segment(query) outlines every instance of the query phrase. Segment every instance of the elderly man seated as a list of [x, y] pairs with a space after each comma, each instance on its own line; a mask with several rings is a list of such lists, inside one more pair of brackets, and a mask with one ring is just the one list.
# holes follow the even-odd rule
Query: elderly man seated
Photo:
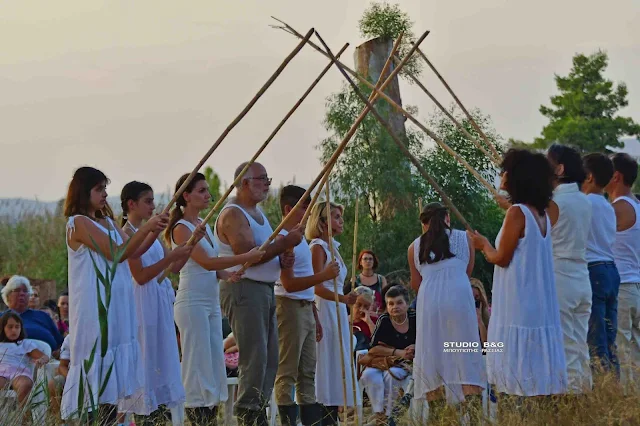
[[7, 305], [9, 309], [17, 313], [22, 319], [27, 338], [44, 342], [50, 346], [53, 357], [58, 358], [63, 339], [55, 323], [46, 312], [29, 309], [29, 302], [30, 296], [33, 290], [28, 279], [22, 276], [14, 275], [8, 281], [1, 292], [3, 301]]

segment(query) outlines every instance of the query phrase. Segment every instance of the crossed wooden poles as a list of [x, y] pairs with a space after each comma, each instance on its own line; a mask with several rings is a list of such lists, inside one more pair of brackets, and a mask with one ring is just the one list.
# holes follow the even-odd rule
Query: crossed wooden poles
[[[500, 153], [486, 136], [443, 78], [418, 47], [430, 32], [427, 31], [415, 42], [406, 56], [401, 59], [396, 54], [402, 39], [402, 34], [398, 37], [375, 85], [339, 61], [338, 57], [348, 48], [346, 43], [335, 56], [322, 38], [312, 27], [304, 36], [282, 21], [278, 20], [282, 25], [277, 27], [299, 38], [300, 42], [296, 46], [241, 112], [227, 127], [201, 159], [164, 209], [163, 213], [168, 212], [185, 190], [201, 168], [231, 131], [253, 107], [289, 63], [306, 44], [312, 47], [332, 61], [323, 70], [275, 128], [234, 180], [223, 196], [216, 203], [199, 226], [204, 226], [227, 199], [234, 188], [242, 182], [244, 176], [255, 161], [328, 71], [332, 65], [336, 66], [365, 106], [330, 158], [304, 194], [289, 213], [276, 228], [271, 236], [259, 247], [263, 250], [270, 245], [282, 229], [287, 221], [318, 186], [310, 205], [315, 204], [324, 186], [326, 192], [327, 214], [330, 223], [330, 203], [329, 180], [330, 174], [339, 157], [367, 114], [371, 113], [386, 131], [398, 147], [440, 196], [451, 211], [468, 230], [472, 228], [439, 185], [428, 173], [417, 159], [410, 153], [405, 144], [393, 131], [388, 123], [373, 106], [377, 99], [382, 98], [425, 132], [443, 149], [450, 154], [471, 173], [494, 195], [499, 194], [492, 185], [439, 137], [384, 93], [385, 88], [389, 85], [416, 51], [424, 59], [452, 95], [476, 131], [483, 138], [482, 142], [470, 134], [435, 98], [413, 74], [407, 73], [414, 81], [454, 123], [470, 141], [490, 159], [494, 164], [499, 165]], [[338, 316], [338, 336], [340, 352], [344, 353], [338, 295], [338, 283], [334, 277], [334, 288], [336, 308]], [[343, 361], [341, 367], [345, 413], [346, 417], [347, 404], [346, 368]], [[356, 388], [356, 376], [353, 361], [351, 361], [351, 376], [354, 407], [357, 401]], [[368, 98], [364, 96], [349, 74], [350, 74], [373, 91]], [[331, 260], [335, 259], [331, 226], [328, 226], [328, 232]], [[354, 233], [353, 262], [355, 267], [357, 236], [357, 225]], [[314, 44], [310, 39], [314, 32], [323, 47]], [[311, 210], [309, 205], [301, 222], [305, 224]], [[352, 323], [351, 325], [349, 354], [353, 354], [352, 333]], [[192, 245], [196, 243], [193, 235], [186, 244]], [[168, 273], [168, 268], [159, 280], [160, 283]], [[385, 78], [393, 62], [395, 67]], [[246, 270], [250, 265], [245, 264], [240, 271]], [[358, 424], [357, 409], [354, 421]], [[352, 282], [355, 277], [355, 268], [352, 273]], [[357, 222], [357, 202], [356, 204], [356, 224]]]

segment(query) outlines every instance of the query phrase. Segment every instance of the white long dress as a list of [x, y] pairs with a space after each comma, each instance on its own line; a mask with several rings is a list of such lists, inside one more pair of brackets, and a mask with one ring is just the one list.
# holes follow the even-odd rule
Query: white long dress
[[[180, 279], [174, 308], [175, 320], [180, 332], [182, 355], [182, 379], [186, 394], [186, 408], [205, 407], [212, 407], [226, 401], [228, 396], [222, 332], [222, 317], [220, 304], [219, 285], [216, 272], [206, 270], [190, 258], [180, 272]], [[214, 237], [208, 224], [206, 226], [206, 237], [202, 238], [199, 243], [209, 257], [217, 257], [218, 251], [212, 244]], [[194, 233], [196, 227], [188, 221], [179, 220], [177, 224], [183, 224]]]
[[[70, 334], [70, 366], [62, 398], [61, 413], [63, 420], [76, 416], [82, 408], [77, 405], [81, 388], [84, 396], [84, 410], [92, 411], [90, 393], [96, 403], [118, 405], [118, 412], [129, 412], [138, 410], [136, 406], [142, 402], [144, 379], [141, 351], [137, 338], [137, 319], [133, 293], [133, 282], [127, 261], [117, 265], [111, 284], [111, 297], [108, 309], [108, 341], [104, 357], [101, 356], [101, 335], [99, 317], [98, 297], [106, 306], [105, 287], [98, 281], [92, 257], [103, 275], [107, 269], [112, 267], [112, 263], [93, 250], [84, 245], [75, 251], [67, 243], [69, 287], [69, 318], [71, 330], [76, 330]], [[94, 222], [97, 227], [111, 237], [116, 246], [123, 242], [114, 222], [109, 219], [110, 229], [108, 230], [98, 223]], [[93, 366], [86, 372], [83, 365], [88, 360], [97, 342], [96, 350]], [[67, 237], [75, 228], [75, 217], [69, 218], [67, 225]], [[112, 370], [107, 382], [107, 372], [112, 366]], [[104, 392], [98, 396], [100, 390], [104, 385]]]
[[449, 237], [450, 249], [454, 257], [430, 264], [419, 262], [420, 237], [413, 242], [415, 266], [422, 278], [417, 298], [417, 326], [414, 374], [415, 398], [425, 399], [426, 393], [444, 386], [447, 403], [457, 403], [465, 400], [461, 385], [473, 385], [485, 388], [487, 383], [481, 347], [464, 349], [478, 349], [466, 352], [445, 352], [445, 342], [468, 343], [479, 342], [478, 326], [472, 290], [466, 271], [469, 260], [469, 249], [466, 232], [453, 229]]
[[[317, 402], [327, 406], [344, 406], [343, 387], [341, 378], [342, 374], [340, 362], [344, 363], [346, 376], [347, 394], [347, 403], [348, 407], [354, 407], [351, 374], [351, 364], [354, 356], [350, 356], [349, 331], [349, 322], [346, 305], [342, 303], [339, 304], [339, 311], [342, 329], [343, 354], [340, 354], [339, 338], [335, 301], [331, 301], [315, 296], [319, 320], [323, 329], [323, 337], [316, 347], [316, 372], [315, 381]], [[334, 240], [333, 242], [335, 257], [341, 268], [337, 279], [338, 294], [343, 295], [343, 286], [347, 273], [347, 268], [338, 251], [340, 244]], [[321, 239], [313, 239], [310, 244], [310, 248], [316, 245], [322, 246], [327, 258], [325, 265], [331, 262], [331, 256], [328, 243]], [[327, 289], [333, 292], [334, 288], [333, 279], [322, 283]], [[356, 380], [357, 405], [361, 400], [361, 393]]]
[[[546, 235], [543, 236], [534, 216], [527, 206], [516, 204], [511, 208], [520, 208], [525, 217], [524, 237], [519, 240], [511, 262], [507, 267], [494, 266], [492, 314], [488, 330], [488, 341], [504, 343], [504, 351], [487, 353], [487, 368], [489, 383], [494, 384], [498, 391], [513, 395], [525, 396], [548, 395], [565, 393], [567, 389], [567, 375], [562, 332], [554, 275], [550, 221], [547, 215]], [[496, 237], [496, 247], [499, 247], [503, 228]]]
[[[141, 285], [134, 281], [134, 295], [138, 321], [138, 337], [141, 347], [145, 378], [144, 404], [136, 414], [143, 415], [148, 415], [158, 409], [159, 404], [171, 408], [185, 402], [185, 391], [181, 381], [180, 360], [175, 329], [173, 307], [175, 296], [170, 280], [166, 277], [161, 283], [157, 282], [157, 276], [150, 281]], [[164, 258], [164, 248], [157, 239], [153, 244], [140, 258], [143, 268], [156, 264]], [[129, 224], [132, 230], [137, 233], [136, 228]]]

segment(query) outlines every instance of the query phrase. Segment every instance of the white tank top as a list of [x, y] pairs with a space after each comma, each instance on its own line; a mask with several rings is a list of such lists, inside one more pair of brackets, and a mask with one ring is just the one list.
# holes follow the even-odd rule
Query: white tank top
[[[252, 280], [261, 282], [274, 283], [279, 279], [280, 273], [280, 264], [279, 257], [277, 256], [267, 262], [256, 266], [249, 267], [244, 273], [244, 277]], [[256, 245], [260, 246], [267, 241], [273, 232], [268, 220], [262, 211], [257, 207], [262, 217], [263, 225], [257, 223], [254, 218], [240, 206], [236, 204], [230, 203], [225, 206], [221, 212], [229, 208], [234, 207], [240, 210], [246, 217], [250, 226]], [[219, 238], [217, 228], [217, 221], [221, 215], [219, 215], [214, 228], [214, 234], [220, 257], [233, 256], [235, 255], [230, 245], [223, 243]], [[230, 271], [236, 271], [242, 268], [241, 264], [227, 269]]]
[[613, 251], [617, 268], [621, 279], [621, 283], [640, 283], [640, 204], [630, 197], [624, 196], [616, 198], [615, 203], [622, 199], [627, 202], [634, 208], [636, 219], [634, 224], [627, 230], [616, 232], [615, 242], [613, 246]]
[[588, 194], [587, 197], [591, 202], [592, 206], [592, 215], [591, 226], [589, 236], [587, 243], [587, 250], [586, 254], [587, 262], [600, 262], [605, 261], [614, 262], [614, 256], [612, 247], [615, 241], [616, 229], [616, 218], [614, 209], [604, 196], [599, 194]]
[[586, 263], [586, 250], [587, 242], [591, 226], [591, 220], [592, 210], [591, 203], [585, 194], [580, 191], [576, 183], [558, 185], [554, 191], [553, 200], [558, 206], [559, 210], [559, 217], [557, 223], [552, 227], [551, 232], [554, 259], [563, 259]]
[[[309, 277], [314, 275], [311, 252], [308, 242], [303, 238], [301, 242], [294, 248], [295, 262], [293, 268], [293, 273], [294, 277]], [[275, 285], [274, 291], [276, 296], [283, 296], [291, 299], [313, 301], [315, 297], [314, 287], [312, 287], [302, 291], [290, 293], [284, 288], [279, 278]], [[282, 235], [287, 235], [288, 231], [282, 229], [279, 234]]]

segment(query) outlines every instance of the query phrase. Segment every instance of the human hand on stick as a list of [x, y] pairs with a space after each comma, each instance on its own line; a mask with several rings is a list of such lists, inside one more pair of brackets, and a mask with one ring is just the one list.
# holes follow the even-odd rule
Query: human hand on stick
[[474, 248], [482, 251], [488, 244], [489, 246], [489, 242], [486, 237], [485, 237], [476, 231], [470, 232], [472, 231], [466, 230], [467, 234], [471, 240]]
[[249, 252], [245, 253], [246, 257], [245, 262], [247, 262], [251, 264], [254, 264], [260, 261], [266, 252], [259, 249], [261, 248], [257, 247], [252, 248]]
[[203, 222], [203, 224], [197, 226], [194, 231], [193, 234], [194, 242], [194, 246], [204, 237], [206, 233], [206, 229]]
[[334, 260], [325, 266], [321, 273], [325, 281], [331, 280], [335, 278], [339, 275], [340, 269], [338, 262]]
[[140, 228], [150, 233], [159, 233], [163, 231], [168, 225], [169, 221], [169, 213], [162, 213], [152, 217]]
[[403, 358], [409, 360], [413, 360], [415, 356], [415, 345], [408, 345], [404, 350]]
[[286, 242], [287, 248], [292, 248], [296, 246], [301, 242], [304, 235], [304, 229], [300, 223], [293, 228], [289, 232], [284, 238]]
[[347, 305], [354, 305], [357, 299], [358, 295], [352, 292], [348, 293], [350, 294], [344, 295], [343, 295], [339, 298], [341, 302]]
[[169, 258], [171, 262], [181, 261], [189, 258], [195, 246], [191, 245], [186, 245], [186, 243], [180, 245], [175, 248], [169, 253], [167, 257]]

